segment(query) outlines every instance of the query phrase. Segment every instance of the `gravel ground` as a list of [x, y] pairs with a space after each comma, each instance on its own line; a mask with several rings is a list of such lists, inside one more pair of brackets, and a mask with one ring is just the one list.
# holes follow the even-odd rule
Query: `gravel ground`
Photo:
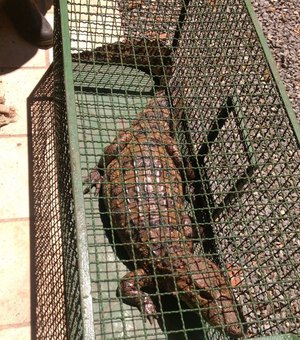
[[281, 76], [286, 88], [294, 110], [300, 122], [300, 60], [299, 56], [300, 52], [300, 4], [299, 0], [262, 0], [252, 1], [255, 11], [262, 26], [263, 31], [265, 35]]

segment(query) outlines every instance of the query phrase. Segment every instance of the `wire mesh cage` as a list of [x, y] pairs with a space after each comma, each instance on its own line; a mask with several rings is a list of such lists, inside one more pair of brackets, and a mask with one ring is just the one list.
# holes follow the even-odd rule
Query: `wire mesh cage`
[[255, 338], [285, 334], [284, 339], [296, 339], [300, 329], [300, 260], [299, 213], [300, 209], [299, 128], [256, 21], [249, 1], [231, 0], [180, 1], [176, 0], [122, 1], [71, 1], [55, 3], [55, 22], [54, 63], [29, 98], [32, 161], [33, 257], [35, 334], [37, 338], [74, 339], [201, 339]]

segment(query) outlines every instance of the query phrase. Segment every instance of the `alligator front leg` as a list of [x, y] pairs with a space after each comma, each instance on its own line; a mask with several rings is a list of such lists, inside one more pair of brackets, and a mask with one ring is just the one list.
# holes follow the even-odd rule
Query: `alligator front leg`
[[99, 195], [100, 190], [101, 186], [101, 182], [103, 181], [103, 177], [100, 172], [103, 171], [106, 166], [116, 157], [123, 151], [127, 144], [132, 138], [132, 133], [127, 130], [123, 130], [118, 133], [118, 135], [104, 150], [104, 157], [101, 157], [97, 165], [89, 174], [83, 181], [83, 184], [89, 184], [89, 186], [84, 189], [84, 194], [89, 193], [92, 188], [96, 186], [95, 196]]
[[124, 149], [131, 140], [132, 138], [132, 132], [128, 130], [121, 130], [118, 134], [116, 138], [104, 149], [104, 158], [105, 159], [101, 158], [98, 164], [98, 167], [101, 168], [107, 167], [108, 164], [115, 158], [120, 154], [121, 154]]
[[152, 325], [155, 318], [157, 318], [156, 312], [156, 308], [150, 296], [141, 289], [145, 288], [152, 288], [156, 286], [153, 278], [148, 275], [142, 268], [141, 268], [134, 271], [130, 272], [123, 277], [120, 286], [120, 297], [124, 303], [138, 308], [141, 312], [144, 318], [147, 318]]

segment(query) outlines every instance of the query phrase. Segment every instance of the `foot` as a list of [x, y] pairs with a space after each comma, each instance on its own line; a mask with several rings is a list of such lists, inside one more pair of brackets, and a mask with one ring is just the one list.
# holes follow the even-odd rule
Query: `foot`
[[31, 0], [6, 0], [3, 6], [4, 9], [20, 36], [28, 42], [34, 45], [39, 48], [47, 49], [53, 46], [53, 31], [51, 26], [45, 18], [40, 12], [35, 3]]
[[119, 291], [119, 298], [125, 303], [131, 306], [137, 307], [140, 311], [145, 322], [147, 318], [151, 325], [155, 322], [153, 321], [158, 318], [155, 305], [151, 298], [146, 292], [141, 289], [146, 288], [153, 288], [156, 284], [153, 278], [146, 273], [144, 269], [140, 268], [136, 270], [128, 273], [122, 278]]

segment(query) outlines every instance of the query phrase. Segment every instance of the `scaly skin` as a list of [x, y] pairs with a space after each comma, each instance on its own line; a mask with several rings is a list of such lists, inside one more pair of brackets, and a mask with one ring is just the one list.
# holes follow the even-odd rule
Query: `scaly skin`
[[[131, 258], [135, 260], [137, 269], [124, 276], [120, 284], [121, 297], [124, 302], [136, 307], [152, 322], [156, 315], [155, 305], [144, 289], [154, 288], [175, 294], [191, 308], [201, 311], [202, 315], [211, 325], [223, 330], [232, 337], [241, 337], [244, 333], [239, 323], [238, 312], [234, 306], [234, 299], [217, 265], [205, 257], [196, 257], [193, 253], [192, 241], [193, 231], [191, 219], [186, 212], [181, 170], [183, 165], [175, 140], [171, 138], [169, 126], [170, 116], [165, 97], [160, 92], [140, 114], [130, 130], [121, 131], [113, 142], [105, 149], [104, 156], [90, 176], [91, 183], [97, 187], [97, 193], [102, 188], [106, 207], [112, 218], [112, 225]], [[192, 177], [192, 170], [187, 168], [188, 176]], [[99, 175], [102, 169], [104, 176]]]

